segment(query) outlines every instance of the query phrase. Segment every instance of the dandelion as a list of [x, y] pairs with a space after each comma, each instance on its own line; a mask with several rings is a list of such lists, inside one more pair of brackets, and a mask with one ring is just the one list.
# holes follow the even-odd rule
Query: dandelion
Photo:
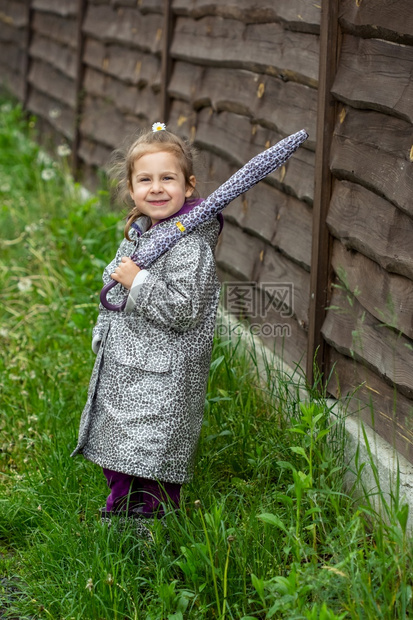
[[110, 586], [113, 586], [114, 582], [114, 580], [113, 576], [109, 573], [107, 576], [106, 580], [106, 584]]
[[11, 187], [9, 183], [5, 183], [0, 186], [0, 191], [5, 193], [10, 191]]
[[46, 153], [43, 151], [39, 151], [37, 155], [37, 162], [40, 164], [44, 164], [49, 166], [51, 165], [53, 161], [51, 157]]
[[4, 338], [8, 337], [9, 333], [5, 328], [0, 328], [0, 337]]
[[55, 177], [55, 173], [53, 169], [49, 168], [45, 168], [41, 173], [41, 177], [44, 181], [48, 181]]
[[32, 282], [30, 278], [31, 277], [24, 277], [20, 279], [19, 280], [17, 286], [18, 290], [23, 293], [25, 293], [31, 290], [32, 288]]
[[194, 505], [197, 510], [201, 508], [201, 502], [200, 500], [196, 500], [194, 503]]
[[61, 109], [57, 108], [52, 108], [49, 112], [49, 116], [51, 119], [55, 119], [59, 117], [61, 114]]
[[12, 108], [11, 103], [4, 103], [1, 107], [1, 112], [7, 113], [11, 112]]
[[28, 417], [28, 421], [36, 422], [38, 421], [38, 417], [35, 415], [31, 415], [29, 416]]
[[42, 511], [42, 507], [40, 504], [37, 508], [38, 511]]
[[70, 155], [71, 154], [71, 150], [69, 146], [66, 144], [62, 144], [57, 147], [57, 153], [59, 157], [66, 157]]
[[86, 584], [85, 588], [88, 589], [91, 594], [92, 594], [94, 586], [92, 578], [89, 578]]
[[9, 379], [12, 381], [18, 381], [20, 380], [20, 376], [12, 373], [10, 374], [9, 375]]
[[24, 227], [25, 232], [29, 233], [29, 234], [34, 232], [38, 230], [39, 228], [38, 224], [34, 223], [28, 225], [26, 225], [25, 228]]
[[85, 202], [91, 198], [92, 196], [91, 192], [82, 186], [82, 187], [79, 188], [79, 192], [80, 200], [83, 202]]

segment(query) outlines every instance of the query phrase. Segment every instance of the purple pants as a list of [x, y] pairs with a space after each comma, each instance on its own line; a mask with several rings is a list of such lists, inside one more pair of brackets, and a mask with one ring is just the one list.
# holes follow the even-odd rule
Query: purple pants
[[131, 511], [137, 507], [145, 515], [150, 515], [156, 513], [160, 516], [164, 514], [164, 510], [160, 503], [171, 503], [175, 508], [179, 508], [181, 485], [167, 482], [161, 483], [145, 478], [137, 477], [103, 468], [103, 472], [107, 480], [108, 485], [111, 491], [107, 499], [106, 506], [106, 510], [110, 512], [117, 512], [125, 510]]

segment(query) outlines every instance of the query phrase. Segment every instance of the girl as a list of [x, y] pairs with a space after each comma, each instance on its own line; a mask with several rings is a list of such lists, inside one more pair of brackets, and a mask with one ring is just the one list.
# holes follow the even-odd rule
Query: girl
[[118, 175], [118, 188], [123, 199], [130, 198], [132, 202], [125, 229], [125, 236], [114, 259], [104, 270], [103, 279], [106, 284], [112, 278], [121, 284], [110, 291], [110, 303], [118, 303], [128, 294], [127, 306], [123, 312], [111, 312], [101, 305], [98, 320], [93, 332], [92, 348], [97, 355], [90, 383], [88, 397], [81, 419], [78, 444], [72, 455], [80, 454], [102, 467], [111, 492], [102, 511], [104, 517], [117, 513], [150, 517], [163, 514], [165, 501], [179, 507], [181, 485], [191, 479], [195, 451], [200, 433], [220, 288], [215, 266], [214, 251], [222, 224], [222, 215], [203, 223], [156, 260], [148, 270], [140, 269], [129, 257], [150, 240], [155, 227], [174, 227], [183, 213], [187, 213], [201, 201], [193, 198], [196, 184], [191, 148], [187, 143], [165, 129], [164, 124], [155, 124], [151, 132], [145, 133], [129, 148]]

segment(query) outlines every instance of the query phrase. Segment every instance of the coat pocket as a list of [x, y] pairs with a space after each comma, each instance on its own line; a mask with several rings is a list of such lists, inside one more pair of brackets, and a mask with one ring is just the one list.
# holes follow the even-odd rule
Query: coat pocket
[[138, 338], [134, 330], [128, 329], [124, 324], [122, 330], [111, 328], [108, 339], [105, 352], [105, 356], [112, 356], [117, 363], [149, 372], [164, 373], [170, 371], [173, 352], [170, 337], [166, 334], [159, 330], [151, 329], [145, 329]]

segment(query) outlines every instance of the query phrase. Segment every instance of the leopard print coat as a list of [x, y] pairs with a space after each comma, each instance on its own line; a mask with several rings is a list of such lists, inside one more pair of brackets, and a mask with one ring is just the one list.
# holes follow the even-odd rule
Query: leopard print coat
[[[216, 218], [199, 226], [153, 263], [141, 287], [132, 312], [110, 312], [102, 307], [93, 334], [100, 344], [90, 382], [87, 401], [81, 417], [78, 444], [72, 455], [80, 454], [102, 467], [140, 477], [181, 484], [190, 480], [202, 421], [220, 287], [216, 272], [214, 253], [220, 226]], [[106, 284], [123, 256], [130, 256], [150, 243], [153, 231], [162, 227], [176, 227], [177, 217], [160, 223], [154, 228], [148, 229], [148, 218], [140, 218], [139, 223], [146, 229], [140, 237], [136, 230], [130, 229], [131, 241], [123, 240], [114, 259], [104, 270], [103, 280]], [[110, 303], [119, 303], [128, 292], [119, 284], [110, 293]]]

